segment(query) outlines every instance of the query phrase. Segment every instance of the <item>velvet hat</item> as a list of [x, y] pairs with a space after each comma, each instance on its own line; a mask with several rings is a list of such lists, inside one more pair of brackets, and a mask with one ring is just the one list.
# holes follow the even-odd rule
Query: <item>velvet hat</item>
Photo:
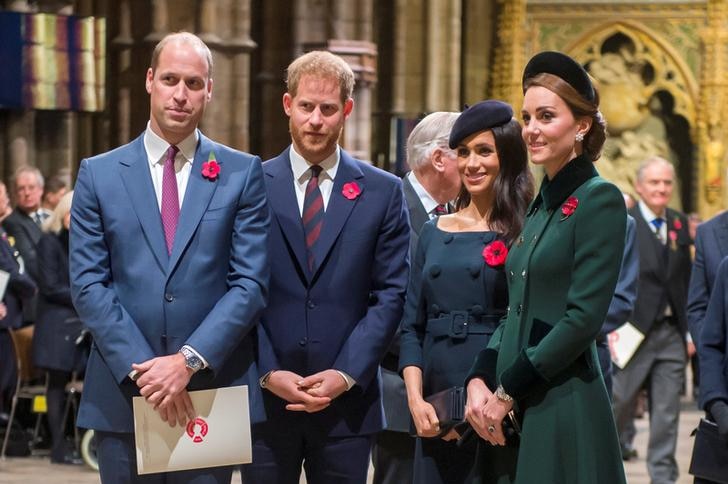
[[588, 101], [594, 102], [595, 98], [595, 92], [590, 78], [584, 67], [567, 55], [556, 51], [545, 51], [539, 53], [532, 57], [525, 67], [522, 80], [522, 86], [529, 79], [541, 73], [548, 73], [556, 76], [562, 79], [568, 83]]
[[486, 100], [465, 108], [455, 122], [451, 131], [449, 139], [449, 147], [454, 150], [460, 143], [464, 139], [473, 134], [493, 128], [508, 123], [513, 117], [513, 111], [510, 105], [501, 101], [495, 100]]

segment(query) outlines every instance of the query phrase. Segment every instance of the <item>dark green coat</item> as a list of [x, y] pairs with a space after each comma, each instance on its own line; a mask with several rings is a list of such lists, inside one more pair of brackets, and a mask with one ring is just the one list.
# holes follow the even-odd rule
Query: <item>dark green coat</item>
[[[590, 160], [579, 156], [565, 166], [551, 181], [545, 178], [539, 194], [529, 208], [523, 232], [510, 249], [506, 265], [509, 290], [509, 308], [507, 317], [491, 340], [489, 347], [480, 354], [471, 375], [483, 376], [491, 389], [500, 383], [515, 400], [523, 428], [514, 482], [521, 484], [618, 484], [626, 482], [609, 400], [599, 368], [594, 341], [603, 323], [616, 285], [623, 251], [626, 214], [622, 195], [616, 187], [599, 177]], [[569, 205], [576, 208], [569, 214]]]

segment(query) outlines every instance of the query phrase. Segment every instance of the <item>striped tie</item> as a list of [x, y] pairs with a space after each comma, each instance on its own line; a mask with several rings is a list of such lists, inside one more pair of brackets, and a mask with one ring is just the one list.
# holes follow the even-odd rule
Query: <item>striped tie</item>
[[310, 167], [311, 176], [306, 187], [303, 209], [303, 214], [302, 219], [306, 240], [308, 268], [312, 273], [315, 266], [313, 250], [315, 244], [319, 237], [323, 223], [324, 213], [323, 197], [319, 188], [319, 175], [322, 170], [321, 166], [315, 165]]
[[179, 204], [177, 181], [174, 163], [176, 154], [180, 150], [174, 145], [170, 145], [166, 153], [166, 157], [164, 163], [162, 189], [161, 214], [168, 254], [171, 254], [180, 211]]

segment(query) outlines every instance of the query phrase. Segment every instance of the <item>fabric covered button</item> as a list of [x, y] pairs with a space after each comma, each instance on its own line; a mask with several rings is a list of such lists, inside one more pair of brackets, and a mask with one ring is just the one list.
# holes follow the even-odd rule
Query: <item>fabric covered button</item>
[[439, 265], [435, 264], [430, 267], [429, 272], [430, 277], [434, 278], [438, 277], [441, 273], [442, 269]]

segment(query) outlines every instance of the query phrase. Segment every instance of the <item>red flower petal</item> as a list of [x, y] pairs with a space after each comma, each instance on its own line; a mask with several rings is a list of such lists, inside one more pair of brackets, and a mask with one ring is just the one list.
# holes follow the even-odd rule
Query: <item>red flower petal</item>
[[485, 246], [482, 252], [482, 256], [487, 264], [492, 267], [497, 267], [502, 266], [505, 262], [508, 254], [508, 250], [505, 244], [500, 240], [496, 240]]

